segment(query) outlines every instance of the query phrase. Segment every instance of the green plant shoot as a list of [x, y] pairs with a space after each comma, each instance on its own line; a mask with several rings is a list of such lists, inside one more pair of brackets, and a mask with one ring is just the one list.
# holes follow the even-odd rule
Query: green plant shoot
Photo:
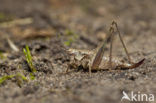
[[36, 72], [36, 68], [34, 66], [32, 61], [32, 57], [28, 46], [26, 45], [25, 49], [24, 47], [23, 50], [24, 54], [27, 62], [31, 70], [31, 72], [34, 72], [32, 73]]
[[4, 83], [5, 81], [14, 77], [16, 76], [14, 75], [7, 75], [0, 78], [0, 85]]

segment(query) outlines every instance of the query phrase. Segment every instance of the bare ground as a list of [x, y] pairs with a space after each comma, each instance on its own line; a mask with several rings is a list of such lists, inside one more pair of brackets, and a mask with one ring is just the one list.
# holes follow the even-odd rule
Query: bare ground
[[[83, 1], [75, 0], [75, 2], [68, 0], [60, 1], [62, 0], [15, 0], [17, 1], [9, 0], [1, 0], [0, 7], [0, 23], [1, 21], [0, 29], [0, 49], [1, 53], [0, 66], [0, 77], [20, 73], [30, 79], [30, 69], [25, 59], [22, 49], [27, 45], [29, 46], [33, 57], [33, 62], [37, 70], [35, 74], [35, 80], [23, 81], [18, 82], [17, 78], [10, 79], [1, 84], [0, 89], [0, 103], [53, 103], [121, 103], [122, 91], [126, 91], [129, 95], [131, 91], [149, 94], [154, 94], [156, 97], [156, 50], [155, 46], [156, 42], [156, 19], [156, 13], [155, 15], [156, 4], [155, 0], [120, 0], [116, 1], [110, 0], [109, 1], [103, 0], [96, 1], [92, 0], [85, 0]], [[69, 73], [64, 73], [70, 60], [70, 55], [66, 50], [69, 48], [74, 48], [91, 50], [97, 47], [103, 40], [108, 33], [108, 30], [112, 20], [117, 20], [119, 27], [131, 56], [133, 61], [137, 61], [143, 58], [146, 58], [144, 64], [137, 68], [128, 70], [100, 71], [94, 72], [90, 78], [88, 72], [81, 70], [75, 70], [71, 69]], [[123, 58], [125, 59], [126, 57], [117, 35], [115, 37], [113, 52], [113, 57]], [[32, 22], [9, 26], [9, 23], [6, 28], [3, 23], [9, 21], [13, 21], [22, 18], [31, 18]], [[12, 40], [19, 49], [19, 53], [12, 50], [8, 44], [7, 40], [8, 36]], [[109, 40], [106, 51], [107, 55], [109, 51]], [[123, 101], [124, 103], [128, 103], [128, 101]], [[6, 54], [6, 58], [2, 56]]]

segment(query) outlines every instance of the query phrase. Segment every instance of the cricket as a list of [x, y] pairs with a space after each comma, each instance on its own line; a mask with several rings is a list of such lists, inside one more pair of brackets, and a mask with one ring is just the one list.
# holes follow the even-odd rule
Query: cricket
[[[118, 70], [131, 69], [139, 67], [144, 62], [145, 58], [144, 58], [138, 62], [133, 62], [131, 59], [125, 44], [121, 36], [121, 34], [119, 30], [118, 25], [116, 21], [112, 21], [109, 31], [110, 33], [110, 45], [109, 56], [104, 56], [106, 43], [106, 40], [104, 40], [103, 44], [99, 46], [94, 50], [87, 50], [71, 49], [73, 48], [68, 49], [69, 54], [71, 54], [71, 60], [69, 64], [69, 67], [75, 68], [75, 69], [82, 65], [83, 69], [88, 69], [90, 76], [91, 76], [92, 71], [103, 70]], [[128, 58], [128, 62], [121, 60], [118, 58], [113, 58], [112, 56], [113, 42], [113, 38], [115, 33], [115, 29], [117, 33], [121, 42], [125, 52]]]

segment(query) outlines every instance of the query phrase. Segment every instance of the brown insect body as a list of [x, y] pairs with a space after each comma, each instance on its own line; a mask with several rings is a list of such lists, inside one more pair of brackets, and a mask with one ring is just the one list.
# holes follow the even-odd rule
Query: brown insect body
[[[81, 66], [85, 69], [87, 69], [92, 65], [93, 61], [94, 57], [95, 59], [95, 53], [94, 51], [80, 50], [74, 49], [70, 49], [68, 50], [70, 54], [72, 54], [70, 65], [71, 66], [76, 68], [80, 66]], [[139, 66], [143, 63], [144, 59], [143, 59], [140, 61], [136, 63], [131, 64], [129, 63], [123, 62], [125, 61], [118, 59], [120, 58], [112, 58], [112, 66], [110, 66], [110, 58], [105, 56], [103, 56], [101, 61], [98, 67], [96, 68], [91, 68], [91, 70], [109, 70], [110, 68], [115, 70], [116, 69], [130, 69], [135, 68]]]
[[[132, 62], [127, 49], [122, 38], [120, 33], [116, 22], [114, 20], [111, 25], [110, 30], [111, 35], [110, 36], [111, 40], [110, 47], [110, 53], [109, 57], [104, 56], [105, 48], [105, 40], [104, 43], [95, 50], [91, 51], [86, 50], [70, 49], [68, 51], [72, 56], [70, 66], [75, 67], [73, 68], [78, 68], [78, 66], [82, 66], [85, 69], [89, 69], [90, 74], [91, 76], [91, 71], [94, 70], [105, 70], [110, 69], [108, 70], [113, 69], [130, 69], [135, 68], [141, 65], [145, 59], [143, 59], [140, 61], [136, 63], [134, 63]], [[114, 28], [116, 28], [118, 34], [121, 42], [122, 44], [129, 61], [129, 63], [123, 62], [124, 61], [117, 59], [119, 58], [112, 58], [113, 39], [114, 33]]]

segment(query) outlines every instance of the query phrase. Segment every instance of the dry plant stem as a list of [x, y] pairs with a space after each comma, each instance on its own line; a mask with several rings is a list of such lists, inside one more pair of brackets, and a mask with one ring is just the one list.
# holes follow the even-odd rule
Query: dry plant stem
[[17, 25], [27, 25], [32, 23], [33, 21], [33, 19], [31, 18], [24, 18], [22, 19], [16, 19], [8, 22], [0, 23], [0, 27], [5, 28], [13, 27]]

